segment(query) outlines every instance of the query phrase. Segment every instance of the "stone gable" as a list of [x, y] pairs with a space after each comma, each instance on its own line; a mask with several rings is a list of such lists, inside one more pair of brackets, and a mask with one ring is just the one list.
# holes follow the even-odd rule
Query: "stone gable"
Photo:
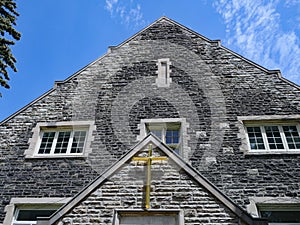
[[[115, 214], [119, 211], [123, 211], [135, 213], [135, 216], [143, 218], [147, 214], [155, 213], [166, 214], [171, 211], [175, 213], [176, 209], [182, 213], [184, 224], [240, 224], [241, 222], [245, 224], [264, 224], [263, 220], [259, 221], [252, 218], [222, 194], [211, 184], [189, 166], [156, 138], [150, 135], [142, 141], [133, 149], [124, 156], [115, 164], [83, 190], [68, 203], [48, 219], [41, 220], [38, 224], [59, 224], [67, 221], [73, 225], [80, 224], [114, 224]], [[149, 209], [145, 205], [146, 193], [145, 188], [148, 174], [147, 169], [150, 164], [151, 171], [150, 200]], [[153, 144], [153, 150], [151, 154], [153, 157], [151, 164], [138, 160], [149, 156], [148, 150]]]
[[[152, 167], [151, 204], [151, 209], [169, 210], [170, 209], [180, 209], [184, 211], [185, 224], [199, 224], [203, 223], [214, 224], [238, 224], [238, 218], [222, 204], [208, 193], [204, 188], [199, 186], [192, 178], [178, 168], [173, 162], [170, 161], [167, 163], [156, 162]], [[89, 196], [67, 214], [61, 220], [68, 218], [73, 221], [73, 225], [82, 224], [112, 224], [114, 213], [114, 209], [144, 209], [144, 190], [146, 165], [135, 165], [135, 162], [129, 162], [123, 166], [118, 172], [109, 178]]]
[[[107, 54], [87, 66], [65, 80], [56, 83], [52, 89], [0, 123], [0, 179], [0, 221], [5, 217], [4, 207], [15, 197], [72, 197], [138, 143], [140, 131], [140, 121], [146, 119], [183, 118], [188, 125], [185, 138], [186, 146], [182, 151], [182, 157], [245, 210], [252, 197], [272, 197], [276, 196], [294, 198], [300, 195], [299, 166], [300, 154], [247, 155], [241, 149], [243, 142], [240, 133], [240, 122], [237, 117], [250, 116], [288, 116], [298, 118], [300, 111], [300, 87], [282, 78], [279, 71], [268, 70], [223, 47], [219, 41], [212, 41], [181, 25], [167, 18], [163, 17], [121, 44], [110, 49]], [[38, 123], [65, 122], [93, 121], [96, 127], [88, 156], [75, 158], [27, 159], [24, 154], [29, 148], [34, 129]], [[165, 87], [157, 86], [157, 64], [159, 59], [168, 59], [170, 63], [170, 78], [172, 82]]]

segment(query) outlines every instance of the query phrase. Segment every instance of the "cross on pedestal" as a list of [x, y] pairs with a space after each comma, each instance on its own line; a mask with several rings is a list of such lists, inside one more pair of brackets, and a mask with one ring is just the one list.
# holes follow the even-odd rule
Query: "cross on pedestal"
[[168, 160], [168, 158], [163, 156], [156, 157], [152, 156], [152, 146], [150, 143], [148, 151], [148, 156], [146, 157], [133, 157], [133, 161], [142, 161], [146, 162], [147, 166], [147, 176], [146, 185], [145, 202], [145, 208], [148, 209], [150, 208], [150, 197], [151, 179], [151, 167], [152, 161], [164, 160]]

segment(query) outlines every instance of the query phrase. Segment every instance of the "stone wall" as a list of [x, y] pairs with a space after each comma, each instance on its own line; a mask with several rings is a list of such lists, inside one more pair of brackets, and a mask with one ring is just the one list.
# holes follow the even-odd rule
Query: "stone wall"
[[[238, 220], [237, 216], [227, 209], [221, 202], [216, 199], [209, 193], [173, 162], [169, 161], [153, 161], [153, 165], [151, 166], [152, 180], [150, 199], [150, 209], [161, 210], [165, 210], [176, 209], [183, 210], [184, 220], [184, 224], [190, 225], [193, 224], [238, 224]], [[72, 225], [87, 224], [112, 224], [114, 216], [114, 209], [122, 210], [120, 209], [135, 210], [144, 208], [144, 189], [147, 167], [143, 162], [135, 162], [130, 160], [81, 202], [62, 218], [60, 221], [65, 220], [72, 221]]]
[[[147, 118], [185, 118], [188, 124], [188, 148], [184, 149], [183, 157], [229, 196], [244, 207], [248, 204], [249, 196], [299, 196], [300, 185], [299, 180], [300, 174], [299, 155], [276, 155], [246, 156], [240, 150], [240, 142], [237, 116], [262, 115], [291, 115], [300, 114], [300, 89], [278, 77], [276, 73], [271, 72], [220, 46], [218, 42], [210, 41], [191, 31], [167, 20], [162, 19], [121, 45], [114, 48], [106, 55], [62, 82], [57, 82], [53, 89], [0, 124], [0, 179], [0, 220], [5, 216], [3, 210], [12, 197], [70, 197], [79, 191], [135, 144], [139, 133], [139, 120]], [[83, 121], [95, 121], [96, 129], [92, 146], [92, 151], [87, 158], [57, 159], [25, 159], [24, 153], [28, 148], [28, 142], [32, 135], [32, 130], [38, 122]], [[157, 87], [156, 83], [157, 59], [170, 58], [172, 82], [169, 87]], [[254, 175], [251, 171], [258, 171]]]

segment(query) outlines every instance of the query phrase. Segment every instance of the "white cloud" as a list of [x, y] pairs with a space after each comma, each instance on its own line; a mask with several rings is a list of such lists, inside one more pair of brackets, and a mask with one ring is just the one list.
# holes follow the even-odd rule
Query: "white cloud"
[[[223, 18], [226, 26], [227, 40], [225, 40], [225, 45], [252, 60], [269, 69], [280, 69], [283, 75], [289, 79], [300, 84], [300, 39], [293, 30], [286, 31], [280, 26], [282, 17], [276, 6], [281, 2], [278, 0], [271, 0], [267, 1], [261, 0], [246, 0], [242, 1], [238, 0], [214, 0], [214, 6], [217, 11]], [[287, 0], [285, 4], [296, 4], [300, 0]]]
[[135, 2], [134, 0], [126, 1], [110, 0], [106, 0], [106, 2], [105, 9], [110, 12], [110, 15], [114, 18], [116, 18], [121, 19], [121, 23], [131, 27], [137, 27], [141, 26], [145, 24], [145, 20], [143, 19], [143, 15], [142, 10], [140, 4], [136, 3]]
[[118, 0], [106, 0], [106, 4], [105, 7], [110, 13], [112, 16], [114, 9], [114, 5], [118, 3]]
[[299, 5], [300, 4], [300, 0], [285, 0], [285, 5], [289, 7], [292, 6]]
[[300, 55], [300, 46], [299, 39], [294, 32], [289, 32], [291, 33], [286, 33], [281, 36], [277, 38], [277, 42], [274, 46], [274, 51], [279, 53], [279, 61], [282, 67], [282, 70], [287, 72], [288, 77], [292, 80], [297, 81], [298, 85], [300, 82], [300, 65], [299, 61]]

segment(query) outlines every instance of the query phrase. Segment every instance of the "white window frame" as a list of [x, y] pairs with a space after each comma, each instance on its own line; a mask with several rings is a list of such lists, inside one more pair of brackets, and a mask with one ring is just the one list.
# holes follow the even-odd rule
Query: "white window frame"
[[[88, 133], [88, 127], [77, 127], [71, 128], [73, 127], [62, 127], [60, 128], [52, 129], [46, 128], [42, 128], [39, 139], [36, 146], [36, 150], [35, 154], [38, 155], [54, 155], [52, 156], [59, 155], [73, 155], [75, 156], [82, 155], [85, 147]], [[74, 136], [74, 133], [77, 131], [84, 131], [86, 132], [85, 137], [84, 144], [82, 152], [78, 153], [70, 153], [72, 145]], [[67, 132], [69, 131], [71, 133], [68, 142], [66, 153], [55, 153], [55, 148], [56, 150], [58, 136], [60, 132]], [[50, 153], [39, 153], [40, 148], [42, 140], [44, 133], [48, 133], [46, 132], [55, 132], [54, 140], [53, 141], [51, 145], [51, 148]]]
[[[246, 155], [250, 155], [273, 154], [300, 154], [300, 149], [291, 149], [285, 148], [282, 150], [274, 150], [276, 149], [269, 150], [265, 150], [270, 147], [264, 142], [265, 146], [265, 149], [261, 149], [256, 150], [251, 148], [249, 139], [247, 131], [247, 127], [260, 126], [275, 125], [280, 126], [291, 125], [296, 126], [299, 133], [300, 118], [300, 114], [293, 114], [291, 115], [268, 115], [246, 116], [238, 116], [236, 125], [239, 129], [238, 137], [239, 137], [241, 141], [240, 150], [242, 152]], [[286, 141], [284, 136], [283, 141]]]
[[[181, 123], [180, 122], [176, 122], [160, 123], [156, 122], [158, 123], [145, 123], [147, 131], [145, 132], [151, 132], [155, 135], [160, 139], [162, 140], [162, 142], [169, 146], [175, 145], [174, 144], [179, 146], [180, 148], [181, 143], [181, 139], [182, 137], [181, 132], [182, 134], [181, 127]], [[176, 143], [168, 144], [166, 138], [167, 138], [167, 134], [168, 128], [170, 125], [171, 124], [177, 126], [178, 123], [180, 127], [180, 128], [175, 130], [179, 132], [179, 138], [178, 143]], [[160, 134], [162, 135], [158, 136], [153, 132], [151, 131], [158, 131], [162, 133]], [[151, 128], [152, 126], [151, 130], [148, 130], [150, 126]]]
[[[270, 205], [258, 205], [258, 210], [260, 215], [261, 213], [261, 211], [268, 211], [266, 210], [273, 211], [283, 211], [292, 212], [296, 212], [300, 213], [300, 205], [291, 205], [286, 204], [276, 205], [277, 204], [272, 205], [268, 204]], [[270, 222], [269, 225], [300, 225], [300, 221], [299, 223], [281, 222]], [[264, 217], [259, 216], [262, 218]]]
[[57, 210], [62, 205], [56, 205], [42, 204], [39, 204], [35, 205], [24, 205], [16, 206], [16, 207], [13, 218], [12, 225], [16, 225], [20, 224], [25, 225], [23, 224], [29, 225], [33, 225], [37, 224], [37, 220], [33, 221], [27, 221], [17, 220], [18, 215], [20, 210], [33, 210], [31, 211], [38, 210]]
[[158, 118], [156, 119], [142, 119], [140, 125], [139, 123], [138, 127], [140, 130], [140, 134], [137, 138], [138, 141], [142, 140], [142, 139], [148, 135], [147, 130], [147, 124], [161, 124], [162, 128], [164, 125], [164, 124], [171, 123], [180, 123], [179, 151], [178, 154], [184, 157], [187, 157], [183, 154], [186, 152], [190, 150], [190, 148], [188, 146], [188, 142], [189, 138], [187, 134], [187, 129], [189, 126], [189, 124], [187, 123], [185, 118]]
[[[250, 204], [246, 206], [248, 214], [249, 213], [252, 217], [256, 218], [260, 218], [260, 210], [263, 209], [275, 209], [287, 211], [296, 211], [300, 210], [300, 198], [280, 197], [252, 197], [249, 200]], [[268, 223], [271, 225], [300, 225], [300, 223]]]
[[[95, 131], [96, 127], [93, 121], [70, 121], [66, 122], [60, 122], [42, 123], [38, 123], [32, 132], [33, 132], [32, 138], [29, 139], [29, 148], [24, 153], [26, 158], [44, 158], [77, 157], [87, 157], [92, 151], [91, 144], [94, 139], [93, 135], [93, 131]], [[58, 134], [61, 131], [71, 131], [71, 136], [68, 143], [67, 153], [54, 153], [55, 148]], [[70, 153], [71, 148], [73, 140], [73, 134], [77, 131], [86, 131], [86, 135], [83, 150], [81, 153]], [[51, 132], [55, 132], [55, 139], [52, 144], [52, 147], [50, 153], [38, 153], [44, 132]]]
[[[260, 124], [254, 123], [246, 123], [245, 125], [245, 129], [247, 137], [249, 150], [251, 152], [258, 152], [256, 153], [262, 152], [266, 152], [271, 153], [276, 152], [280, 153], [284, 152], [300, 152], [300, 149], [290, 149], [288, 146], [288, 145], [285, 134], [283, 130], [283, 126], [295, 126], [297, 130], [299, 135], [300, 135], [300, 125], [295, 123], [280, 123], [276, 122], [274, 123], [266, 123]], [[283, 145], [284, 148], [282, 149], [270, 149], [268, 140], [265, 129], [265, 126], [274, 126], [278, 127], [278, 128]], [[247, 129], [249, 127], [259, 127], [261, 132], [265, 148], [266, 149], [251, 149], [249, 137]]]
[[57, 209], [72, 199], [70, 198], [62, 198], [54, 197], [52, 198], [12, 198], [9, 205], [6, 206], [4, 212], [6, 213], [4, 219], [3, 224], [8, 225], [27, 224], [29, 225], [38, 223], [36, 222], [38, 221], [28, 221], [22, 222], [20, 221], [16, 221], [16, 216], [18, 215], [18, 211], [24, 209], [53, 209]]

